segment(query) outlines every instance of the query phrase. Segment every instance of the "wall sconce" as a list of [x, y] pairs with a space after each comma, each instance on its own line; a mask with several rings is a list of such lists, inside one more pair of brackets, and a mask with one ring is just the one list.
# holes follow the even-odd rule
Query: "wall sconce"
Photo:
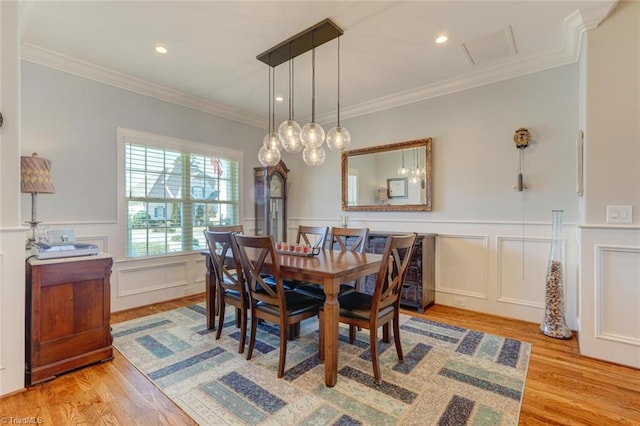
[[33, 153], [32, 156], [21, 156], [21, 193], [30, 193], [32, 198], [31, 221], [25, 222], [30, 224], [32, 231], [32, 235], [27, 241], [26, 249], [30, 249], [35, 239], [35, 231], [37, 226], [40, 222], [36, 220], [37, 210], [37, 197], [38, 193], [55, 193], [55, 189], [52, 182], [51, 167], [51, 161], [37, 156], [37, 153]]
[[386, 204], [389, 198], [388, 197], [388, 192], [387, 188], [381, 187], [377, 189], [377, 200], [379, 204], [384, 205]]

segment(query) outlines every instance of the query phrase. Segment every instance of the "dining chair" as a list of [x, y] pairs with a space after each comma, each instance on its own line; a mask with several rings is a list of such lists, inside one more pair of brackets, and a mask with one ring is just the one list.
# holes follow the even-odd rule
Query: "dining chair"
[[[248, 288], [251, 317], [251, 325], [247, 360], [251, 359], [255, 345], [258, 320], [265, 320], [279, 325], [280, 331], [280, 349], [278, 371], [277, 375], [280, 379], [284, 374], [289, 327], [305, 319], [318, 315], [319, 307], [322, 303], [319, 299], [303, 294], [288, 290], [284, 287], [274, 243], [272, 236], [247, 236], [236, 234], [234, 236], [237, 243], [240, 258], [244, 275]], [[276, 285], [273, 287], [268, 285], [261, 274], [265, 272], [267, 262], [271, 264], [270, 275], [274, 277]]]
[[218, 305], [219, 309], [218, 316], [218, 326], [216, 336], [216, 340], [220, 339], [224, 323], [226, 305], [228, 304], [236, 307], [236, 322], [240, 329], [239, 348], [237, 353], [243, 353], [244, 351], [249, 303], [248, 295], [244, 281], [241, 264], [233, 232], [221, 232], [205, 230], [204, 234], [206, 238], [215, 275]]
[[[383, 326], [383, 341], [389, 343], [389, 323], [392, 323], [396, 351], [400, 363], [404, 362], [399, 330], [400, 295], [407, 271], [417, 234], [413, 233], [405, 235], [390, 236], [387, 240], [382, 262], [378, 272], [373, 295], [355, 291], [346, 293], [338, 297], [340, 305], [339, 322], [349, 324], [349, 342], [353, 343], [356, 336], [356, 327], [361, 327], [369, 330], [370, 338], [370, 350], [375, 380], [377, 384], [382, 384], [377, 346], [377, 329]], [[320, 322], [319, 327], [320, 333], [318, 358], [324, 361], [323, 308], [319, 311]]]
[[[342, 252], [350, 251], [356, 253], [364, 253], [369, 232], [369, 228], [347, 228], [331, 227], [331, 236], [329, 240], [329, 248], [335, 250], [344, 251]], [[324, 289], [321, 285], [313, 283], [306, 283], [295, 287], [295, 291], [310, 295], [325, 300]], [[340, 289], [340, 294], [357, 289], [357, 281], [352, 284], [346, 283], [341, 284]]]
[[329, 226], [309, 226], [299, 225], [297, 234], [296, 243], [303, 243], [311, 245], [313, 248], [317, 248], [324, 249], [326, 244], [326, 240], [329, 232]]
[[[242, 224], [237, 225], [208, 225], [206, 230], [210, 231], [221, 232], [229, 232], [244, 233], [244, 229]], [[212, 260], [209, 255], [207, 261], [209, 262], [208, 267], [208, 272], [214, 270], [214, 266]], [[217, 296], [217, 287], [218, 286], [214, 285], [213, 289], [216, 293], [212, 296], [217, 300], [218, 294]], [[215, 315], [219, 315], [219, 307], [216, 303], [215, 311]]]
[[[299, 225], [296, 239], [296, 243], [298, 244], [302, 243], [311, 245], [311, 247], [323, 250], [325, 248], [327, 237], [329, 230], [329, 226], [309, 226]], [[308, 284], [308, 282], [296, 280], [284, 279], [283, 282], [286, 287], [292, 290], [302, 285]], [[276, 283], [272, 277], [266, 277], [266, 281], [270, 283]]]

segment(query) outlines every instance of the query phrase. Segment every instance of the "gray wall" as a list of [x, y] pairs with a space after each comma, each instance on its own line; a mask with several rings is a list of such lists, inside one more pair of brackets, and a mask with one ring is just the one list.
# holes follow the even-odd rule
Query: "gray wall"
[[[575, 222], [577, 211], [575, 145], [578, 132], [578, 65], [571, 65], [369, 115], [344, 121], [352, 136], [352, 149], [428, 137], [433, 137], [433, 212], [406, 213], [358, 213], [358, 217], [377, 218], [401, 215], [407, 220], [521, 221], [524, 202], [525, 221], [550, 221], [551, 209], [564, 209], [566, 222]], [[318, 168], [303, 167], [292, 176], [292, 199], [305, 201], [291, 204], [290, 216], [332, 218], [340, 215], [340, 155], [328, 152], [326, 164]], [[513, 134], [520, 127], [527, 127], [532, 135], [532, 142], [525, 152], [525, 179], [528, 189], [522, 193], [512, 190], [512, 184], [516, 181], [517, 151], [512, 140]]]
[[[116, 128], [121, 127], [235, 149], [246, 152], [244, 174], [245, 195], [242, 215], [253, 215], [253, 204], [249, 196], [252, 192], [253, 167], [257, 165], [257, 149], [264, 135], [264, 131], [242, 124], [89, 80], [28, 62], [22, 61], [22, 155], [29, 155], [34, 152], [53, 161], [52, 170], [56, 191], [55, 195], [40, 195], [38, 201], [38, 219], [49, 222], [115, 222], [117, 217], [116, 206]], [[22, 217], [26, 220], [30, 213], [30, 198], [22, 196]]]

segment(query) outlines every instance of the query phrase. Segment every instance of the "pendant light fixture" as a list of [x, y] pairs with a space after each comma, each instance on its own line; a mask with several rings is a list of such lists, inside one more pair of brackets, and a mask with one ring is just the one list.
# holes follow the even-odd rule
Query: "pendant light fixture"
[[289, 112], [288, 119], [281, 123], [278, 129], [278, 136], [284, 149], [288, 152], [299, 152], [304, 148], [300, 139], [301, 126], [294, 120], [294, 64], [293, 59], [291, 56], [291, 43], [289, 43], [289, 70]]
[[258, 161], [264, 166], [268, 167], [277, 165], [281, 158], [280, 150], [281, 144], [277, 134], [274, 130], [275, 116], [275, 106], [273, 103], [272, 82], [275, 86], [275, 69], [269, 66], [269, 81], [268, 85], [269, 91], [268, 95], [269, 115], [268, 132], [263, 139], [263, 144], [258, 153]]
[[[342, 35], [343, 31], [328, 18], [282, 42], [270, 49], [258, 55], [257, 59], [274, 68], [289, 60], [289, 118], [280, 124], [275, 133], [275, 116], [270, 123], [269, 132], [260, 151], [259, 158], [262, 164], [266, 161], [274, 161], [276, 155], [279, 162], [280, 146], [288, 152], [298, 152], [303, 149], [303, 159], [306, 164], [314, 166], [323, 164], [326, 158], [326, 153], [323, 146], [325, 139], [325, 132], [321, 125], [315, 122], [315, 48]], [[312, 54], [312, 107], [311, 122], [300, 128], [294, 119], [294, 69], [293, 58], [311, 50]], [[338, 86], [338, 120], [337, 125], [332, 131], [332, 135], [330, 149], [345, 149], [350, 141], [351, 137], [346, 129], [340, 126], [339, 103], [340, 99]], [[279, 146], [272, 139], [273, 132], [278, 136]], [[338, 85], [340, 76], [340, 66], [338, 62]], [[339, 44], [338, 46], [338, 60], [339, 62]], [[300, 134], [298, 139], [295, 134]]]
[[337, 85], [338, 88], [337, 93], [337, 125], [328, 131], [326, 137], [327, 146], [332, 150], [344, 150], [351, 144], [351, 136], [348, 130], [340, 125], [340, 40], [339, 37], [337, 42], [338, 46], [337, 71], [338, 78]]
[[[321, 125], [315, 122], [315, 46], [312, 50], [312, 114], [311, 121], [302, 127], [300, 136], [302, 144], [304, 145], [306, 149], [320, 148], [324, 142], [325, 138], [325, 132]], [[315, 32], [312, 36], [312, 43], [315, 36]]]
[[408, 170], [405, 166], [404, 155], [404, 150], [401, 150], [401, 165], [397, 170], [397, 174], [400, 176], [405, 176], [408, 174]]
[[410, 180], [409, 178], [410, 183], [414, 184], [418, 184], [420, 181], [420, 177], [419, 162], [417, 152], [417, 148], [413, 148], [414, 160], [414, 166], [412, 170], [411, 168], [410, 175]]

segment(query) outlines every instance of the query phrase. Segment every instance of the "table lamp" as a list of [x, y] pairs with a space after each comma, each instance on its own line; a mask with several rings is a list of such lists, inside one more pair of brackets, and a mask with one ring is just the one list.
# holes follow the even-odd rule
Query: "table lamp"
[[51, 161], [37, 156], [37, 153], [33, 153], [32, 156], [21, 156], [21, 193], [30, 193], [32, 198], [31, 221], [26, 221], [30, 224], [32, 231], [32, 235], [27, 241], [26, 249], [30, 249], [35, 240], [36, 227], [40, 223], [36, 220], [37, 204], [37, 197], [38, 193], [55, 193], [55, 189], [52, 183], [51, 166]]
[[379, 204], [384, 205], [388, 200], [388, 192], [387, 188], [378, 188], [377, 193], [377, 200]]

